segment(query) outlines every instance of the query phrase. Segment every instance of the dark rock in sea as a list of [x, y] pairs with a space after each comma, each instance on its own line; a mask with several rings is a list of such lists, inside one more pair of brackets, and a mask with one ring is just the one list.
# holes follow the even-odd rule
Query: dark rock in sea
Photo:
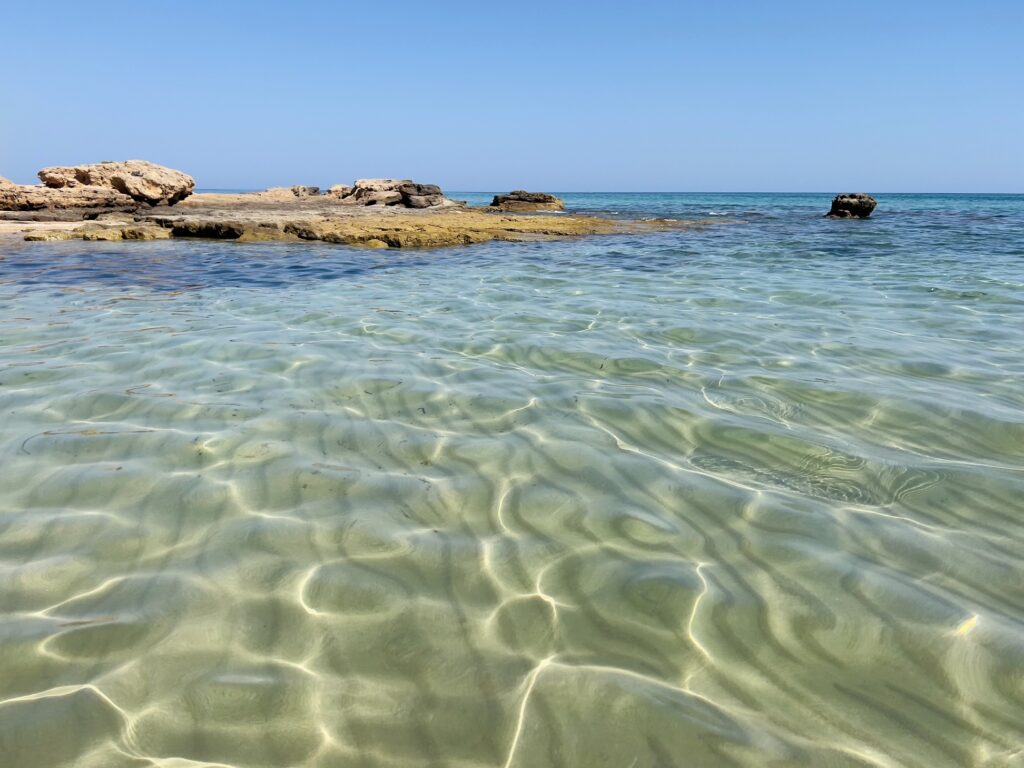
[[826, 214], [826, 218], [868, 218], [876, 206], [876, 199], [864, 193], [848, 193], [838, 195], [833, 198], [830, 212]]
[[517, 212], [540, 211], [561, 211], [565, 209], [564, 202], [555, 196], [545, 193], [530, 192], [523, 190], [516, 190], [504, 195], [495, 195], [492, 201], [491, 206], [500, 210]]

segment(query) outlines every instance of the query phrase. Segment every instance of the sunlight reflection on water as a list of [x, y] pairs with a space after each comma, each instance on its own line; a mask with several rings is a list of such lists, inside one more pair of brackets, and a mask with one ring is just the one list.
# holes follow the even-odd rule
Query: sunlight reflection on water
[[577, 206], [685, 217], [721, 211], [747, 223], [692, 232], [397, 253], [311, 245], [235, 245], [203, 242], [15, 244], [0, 258], [0, 611], [0, 753], [14, 766], [212, 765], [537, 766], [723, 764], [942, 766], [1011, 764], [1021, 745], [1024, 596], [1021, 537], [1024, 490], [1024, 203], [1021, 198], [893, 198], [868, 222], [822, 222], [814, 196], [570, 196]]

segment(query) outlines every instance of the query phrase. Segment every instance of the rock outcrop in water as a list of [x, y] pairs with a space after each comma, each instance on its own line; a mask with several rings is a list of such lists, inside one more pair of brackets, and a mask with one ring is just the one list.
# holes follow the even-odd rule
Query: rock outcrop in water
[[71, 230], [42, 230], [26, 234], [24, 240], [45, 241], [76, 239], [109, 241], [164, 239], [174, 237], [217, 239], [239, 242], [277, 241], [318, 241], [371, 248], [429, 248], [478, 243], [494, 240], [517, 241], [609, 233], [617, 229], [613, 222], [587, 217], [527, 217], [501, 216], [478, 211], [452, 210], [424, 212], [391, 209], [388, 213], [359, 212], [353, 215], [328, 218], [305, 215], [282, 217], [274, 211], [248, 212], [242, 216], [230, 211], [209, 211], [198, 215], [147, 216], [133, 222], [90, 223]]
[[76, 166], [56, 166], [42, 169], [38, 175], [43, 185], [18, 185], [5, 180], [0, 186], [0, 211], [36, 211], [34, 218], [67, 219], [94, 218], [101, 213], [115, 211], [134, 211], [142, 207], [175, 204], [191, 194], [195, 186], [193, 178], [181, 172], [145, 161], [131, 160]]
[[500, 210], [514, 212], [549, 211], [561, 211], [565, 209], [564, 203], [560, 198], [546, 193], [530, 192], [523, 190], [516, 190], [504, 195], [495, 195], [490, 206]]
[[[297, 195], [288, 187], [266, 193], [229, 195], [200, 193], [176, 206], [143, 209], [131, 215], [101, 215], [96, 222], [74, 228], [41, 224], [21, 231], [25, 240], [83, 239], [108, 241], [177, 238], [203, 238], [239, 242], [278, 241], [317, 241], [370, 248], [430, 248], [498, 241], [527, 241], [601, 234], [699, 228], [710, 224], [706, 221], [617, 221], [584, 215], [521, 215], [495, 212], [491, 209], [469, 209], [456, 204], [415, 208], [398, 205], [345, 205], [328, 195]], [[426, 193], [431, 191], [421, 187], [410, 191]]]
[[172, 237], [171, 231], [158, 225], [143, 223], [116, 224], [112, 225], [96, 223], [89, 223], [72, 230], [44, 230], [27, 234], [24, 239], [28, 241], [53, 241], [75, 239], [90, 241], [153, 240], [168, 239]]
[[130, 160], [119, 162], [103, 162], [95, 164], [72, 166], [59, 166], [44, 168], [37, 174], [46, 187], [56, 189], [73, 189], [85, 187], [108, 188], [124, 194], [136, 202], [152, 206], [159, 205], [172, 205], [191, 195], [195, 187], [195, 179], [184, 173], [143, 160]]
[[[314, 186], [275, 187], [260, 192], [237, 195], [216, 195], [221, 203], [238, 202], [273, 201], [282, 203], [293, 202], [297, 200], [357, 206], [371, 206], [409, 208], [417, 209], [461, 205], [445, 197], [440, 187], [433, 184], [423, 184], [404, 179], [358, 179], [351, 185], [334, 185], [325, 192]], [[207, 199], [214, 199], [211, 194]]]
[[[84, 239], [109, 241], [178, 238], [205, 238], [243, 242], [275, 240], [297, 242], [309, 240], [373, 248], [432, 248], [500, 240], [517, 241], [664, 229], [688, 229], [707, 225], [701, 221], [670, 221], [619, 222], [592, 216], [518, 216], [515, 212], [564, 211], [563, 202], [552, 195], [519, 191], [495, 197], [495, 207], [472, 210], [464, 203], [447, 199], [439, 186], [405, 179], [358, 179], [351, 185], [337, 185], [324, 192], [318, 187], [303, 185], [273, 188], [254, 193], [192, 193], [194, 180], [175, 171], [139, 161], [84, 166], [47, 168], [39, 173], [47, 186], [18, 185], [0, 179], [0, 220], [0, 233], [14, 231], [11, 226], [30, 221], [39, 222], [19, 231], [26, 240]], [[85, 226], [64, 225], [60, 222], [80, 222], [83, 218], [97, 220]]]
[[100, 213], [112, 211], [133, 211], [139, 208], [139, 203], [127, 195], [107, 187], [80, 186], [67, 189], [58, 189], [37, 185], [21, 185], [9, 183], [0, 185], [0, 211], [32, 212], [33, 219], [74, 219], [93, 218]]
[[[44, 185], [16, 185], [5, 179], [0, 180], [0, 211], [35, 213], [27, 218], [37, 220], [62, 220], [93, 219], [105, 212], [131, 212], [157, 206], [171, 206], [184, 201], [193, 194], [195, 183], [193, 178], [181, 172], [145, 161], [131, 160], [75, 166], [55, 166], [42, 169], [38, 175]], [[334, 185], [326, 193], [316, 186], [301, 185], [271, 188], [258, 193], [209, 195], [204, 197], [221, 205], [232, 204], [318, 202], [349, 206], [371, 206], [422, 209], [463, 205], [445, 197], [439, 185], [418, 183], [408, 179], [357, 179], [352, 185]]]
[[826, 218], [868, 218], [876, 206], [876, 199], [864, 193], [847, 193], [838, 195], [833, 198], [830, 212], [826, 214]]
[[410, 208], [425, 208], [443, 205], [447, 202], [439, 186], [431, 184], [420, 184], [407, 179], [360, 179], [355, 181], [352, 187], [332, 187], [334, 194], [342, 203], [360, 205], [378, 205], [389, 206], [398, 205]]

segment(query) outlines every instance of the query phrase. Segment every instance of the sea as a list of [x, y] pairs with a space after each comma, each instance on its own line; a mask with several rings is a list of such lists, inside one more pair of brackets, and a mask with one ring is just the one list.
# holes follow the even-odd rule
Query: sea
[[[568, 208], [618, 217], [702, 220], [698, 228], [420, 251], [367, 251], [337, 245], [208, 241], [0, 243], [0, 765], [21, 768], [247, 768], [287, 766], [391, 768], [1024, 767], [1024, 196], [881, 194], [870, 220], [825, 220], [830, 194], [590, 194], [564, 194]], [[453, 194], [477, 204], [491, 195]]]

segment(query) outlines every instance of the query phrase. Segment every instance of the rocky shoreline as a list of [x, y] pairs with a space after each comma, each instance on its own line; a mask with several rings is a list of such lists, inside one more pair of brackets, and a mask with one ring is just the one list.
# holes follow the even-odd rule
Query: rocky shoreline
[[290, 242], [317, 241], [369, 248], [434, 248], [496, 241], [521, 241], [555, 239], [619, 233], [698, 228], [722, 222], [708, 220], [690, 221], [655, 220], [645, 221], [616, 220], [579, 214], [552, 215], [499, 213], [489, 209], [454, 206], [423, 209], [362, 207], [340, 209], [337, 205], [317, 198], [288, 201], [267, 200], [256, 193], [225, 201], [221, 195], [195, 195], [185, 204], [155, 208], [139, 214], [104, 214], [89, 222], [6, 222], [17, 227], [17, 235], [30, 242], [74, 239], [111, 241], [180, 238], [201, 238], [243, 243], [275, 241]]
[[41, 185], [19, 185], [0, 177], [0, 212], [6, 212], [5, 219], [17, 218], [12, 213], [19, 214], [30, 220], [74, 220], [91, 219], [108, 212], [131, 212], [147, 206], [174, 205], [192, 194], [195, 187], [195, 179], [181, 172], [139, 159], [120, 162], [107, 161], [88, 165], [47, 167], [38, 172]]
[[241, 194], [194, 193], [195, 181], [184, 173], [143, 161], [127, 161], [44, 169], [38, 173], [43, 185], [17, 185], [0, 178], [0, 234], [15, 234], [29, 241], [80, 239], [108, 241], [201, 238], [240, 242], [317, 241], [370, 248], [431, 248], [487, 242], [566, 238], [590, 235], [691, 228], [716, 223], [708, 221], [626, 221], [564, 212], [564, 202], [551, 195], [520, 190], [495, 197], [490, 207], [473, 208], [445, 196], [439, 186], [402, 179], [360, 179], [349, 185], [335, 185], [323, 193], [318, 187], [294, 186]]
[[[721, 221], [627, 220], [565, 212], [565, 202], [551, 194], [521, 190], [494, 196], [491, 205], [475, 208], [446, 197], [439, 186], [405, 179], [358, 179], [350, 185], [336, 185], [323, 192], [319, 187], [297, 185], [241, 194], [194, 193], [195, 180], [185, 173], [144, 161], [133, 160], [76, 166], [52, 166], [39, 171], [40, 185], [18, 185], [0, 177], [0, 236], [15, 236], [32, 242], [75, 239], [109, 241], [196, 238], [241, 242], [317, 241], [369, 248], [432, 248], [494, 241], [517, 241], [579, 237], [589, 235], [703, 227]], [[840, 194], [834, 198], [828, 218], [868, 218], [877, 202], [867, 194]]]

